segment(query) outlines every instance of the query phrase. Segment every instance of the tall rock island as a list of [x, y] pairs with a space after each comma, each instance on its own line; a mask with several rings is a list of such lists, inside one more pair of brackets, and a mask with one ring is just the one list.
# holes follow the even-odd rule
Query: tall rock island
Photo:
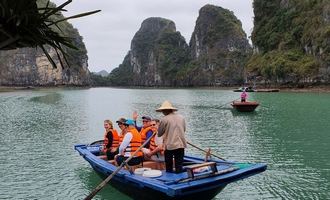
[[109, 76], [111, 85], [124, 86], [210, 86], [219, 85], [223, 86], [228, 85], [239, 84], [243, 82], [243, 77], [244, 67], [252, 49], [242, 28], [241, 22], [237, 19], [231, 11], [215, 6], [207, 5], [200, 9], [199, 16], [193, 33], [189, 45], [177, 30], [173, 21], [167, 19], [154, 17], [144, 20], [140, 28], [136, 33], [131, 42], [131, 47], [122, 64], [111, 72]]

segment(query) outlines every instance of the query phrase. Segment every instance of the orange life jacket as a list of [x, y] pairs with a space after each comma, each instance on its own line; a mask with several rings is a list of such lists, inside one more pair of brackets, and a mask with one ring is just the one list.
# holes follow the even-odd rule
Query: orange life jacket
[[144, 143], [147, 139], [147, 133], [150, 129], [151, 131], [151, 127], [145, 127], [147, 128], [142, 128], [140, 132], [142, 142], [141, 140], [141, 142]]
[[[112, 146], [110, 147], [115, 147], [115, 148], [119, 147], [120, 138], [117, 131], [114, 129], [111, 130], [111, 132], [113, 137]], [[108, 137], [107, 139], [107, 134], [110, 132], [105, 132], [104, 136], [103, 151], [104, 152], [108, 151], [106, 150], [111, 150], [107, 148], [107, 146], [109, 142]]]
[[[125, 148], [124, 152], [127, 153], [127, 151], [131, 155], [142, 145], [141, 141], [141, 137], [140, 133], [135, 129], [137, 128], [129, 128], [128, 131], [132, 133], [132, 138], [129, 145]], [[141, 150], [139, 151], [135, 154], [135, 157], [142, 156], [143, 156], [143, 154]]]
[[[158, 146], [155, 141], [155, 139], [156, 135], [155, 135], [151, 138], [150, 142], [150, 146], [149, 147], [150, 151], [152, 151], [158, 147]], [[164, 154], [164, 150], [163, 150], [159, 152], [162, 156]]]

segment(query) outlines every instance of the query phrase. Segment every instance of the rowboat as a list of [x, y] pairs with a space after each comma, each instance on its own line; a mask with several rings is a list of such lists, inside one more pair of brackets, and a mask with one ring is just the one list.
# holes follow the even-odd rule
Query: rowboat
[[242, 112], [250, 112], [254, 111], [259, 104], [258, 102], [254, 101], [240, 102], [242, 101], [233, 101], [231, 104], [233, 108], [235, 108], [237, 111]]
[[[204, 159], [194, 156], [184, 156], [184, 171], [181, 173], [167, 173], [160, 164], [152, 161], [143, 161], [143, 166], [133, 167], [127, 166], [114, 175], [109, 183], [118, 190], [126, 194], [134, 199], [153, 200], [190, 200], [211, 199], [224, 189], [227, 184], [258, 174], [266, 170], [267, 164], [257, 163], [255, 164], [234, 162], [217, 159], [208, 159], [206, 163]], [[79, 144], [74, 147], [79, 153], [103, 179], [113, 173], [117, 168], [112, 161], [103, 160], [100, 154], [100, 144], [91, 145]]]

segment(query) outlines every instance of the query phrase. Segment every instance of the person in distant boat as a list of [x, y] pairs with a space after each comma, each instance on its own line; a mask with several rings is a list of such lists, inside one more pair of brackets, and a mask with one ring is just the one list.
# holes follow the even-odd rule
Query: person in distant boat
[[173, 107], [169, 101], [164, 101], [160, 107], [155, 112], [161, 112], [165, 115], [160, 121], [157, 135], [160, 137], [163, 136], [163, 140], [165, 149], [164, 154], [165, 158], [166, 172], [173, 172], [173, 159], [174, 157], [175, 173], [179, 173], [183, 171], [183, 167], [184, 151], [187, 146], [187, 143], [185, 138], [186, 124], [185, 120], [183, 116], [176, 113], [177, 108]]
[[115, 155], [118, 154], [119, 141], [119, 137], [118, 133], [113, 127], [113, 123], [109, 120], [104, 120], [104, 125], [105, 131], [104, 138], [103, 151], [106, 155], [108, 160], [113, 160]]
[[[133, 119], [135, 122], [135, 126], [137, 130], [138, 130], [141, 135], [142, 143], [143, 143], [147, 140], [152, 136], [153, 132], [151, 129], [150, 125], [151, 121], [151, 117], [147, 116], [142, 116], [142, 127], [137, 126], [136, 119], [137, 121], [138, 115], [136, 111], [134, 111], [133, 114]], [[143, 147], [148, 148], [149, 148], [150, 142], [149, 142]]]
[[[149, 160], [155, 161], [157, 162], [161, 162], [165, 161], [164, 155], [163, 138], [164, 137], [159, 137], [156, 135], [151, 138], [149, 148], [142, 148], [142, 150], [144, 154], [144, 160], [148, 161]], [[150, 123], [151, 131], [152, 129], [153, 133], [157, 132], [158, 131], [159, 123], [160, 121], [157, 119], [152, 119]]]
[[243, 93], [242, 91], [240, 98], [241, 96], [241, 102], [246, 102], [247, 96], [248, 96], [245, 88], [243, 91]]
[[[135, 121], [131, 119], [127, 119], [123, 124], [125, 127], [125, 131], [122, 142], [119, 147], [119, 152], [115, 157], [115, 158], [117, 165], [121, 165], [122, 162], [132, 156], [135, 151], [142, 145], [141, 141], [141, 137], [139, 133], [135, 127]], [[138, 151], [135, 155], [127, 164], [130, 165], [137, 165], [141, 163], [143, 159], [143, 155], [142, 151]]]

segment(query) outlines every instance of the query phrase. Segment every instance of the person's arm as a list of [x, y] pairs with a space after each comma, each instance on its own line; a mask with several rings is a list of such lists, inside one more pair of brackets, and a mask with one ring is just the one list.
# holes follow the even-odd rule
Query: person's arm
[[137, 123], [138, 122], [134, 121], [135, 123], [135, 127], [138, 131], [139, 133], [141, 131], [142, 127], [141, 125], [141, 127], [137, 125]]
[[126, 133], [124, 137], [122, 142], [119, 147], [119, 154], [123, 155], [124, 153], [124, 151], [129, 144], [132, 138], [133, 137], [131, 132], [127, 132], [129, 133]]
[[165, 133], [166, 124], [165, 123], [163, 120], [161, 120], [159, 126], [157, 136], [160, 137]]
[[141, 125], [141, 127], [137, 125], [137, 121], [138, 115], [137, 111], [134, 111], [132, 115], [132, 117], [134, 121], [135, 125], [135, 127], [138, 131], [139, 133], [141, 131], [142, 127]]

